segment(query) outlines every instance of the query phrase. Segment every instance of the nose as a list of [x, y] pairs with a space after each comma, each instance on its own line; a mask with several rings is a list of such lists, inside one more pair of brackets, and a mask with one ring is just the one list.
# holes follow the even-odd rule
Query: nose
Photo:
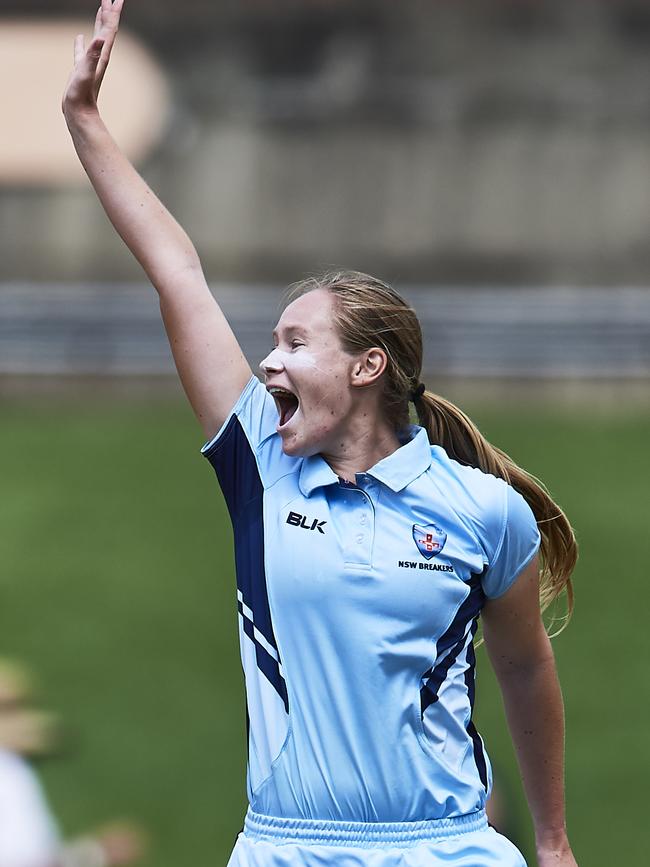
[[283, 369], [283, 364], [281, 358], [281, 354], [276, 346], [259, 364], [260, 368], [265, 375], [267, 375], [272, 372], [277, 372]]

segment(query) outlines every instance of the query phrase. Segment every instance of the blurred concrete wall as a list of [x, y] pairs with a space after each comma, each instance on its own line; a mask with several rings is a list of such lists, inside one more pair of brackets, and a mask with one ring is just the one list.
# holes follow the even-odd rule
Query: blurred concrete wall
[[[194, 237], [211, 279], [291, 280], [308, 270], [332, 263], [370, 270], [399, 281], [647, 283], [650, 269], [650, 3], [637, 0], [511, 0], [411, 0], [359, 3], [330, 0], [247, 0], [216, 3], [211, 0], [186, 0], [180, 5], [141, 0], [127, 4], [124, 22], [151, 46], [169, 76], [173, 93], [173, 113], [165, 139], [140, 169]], [[0, 189], [0, 279], [130, 279], [138, 275], [86, 189]], [[0, 15], [54, 14], [47, 0], [3, 0]], [[60, 0], [56, 14], [89, 13], [92, 3]]]

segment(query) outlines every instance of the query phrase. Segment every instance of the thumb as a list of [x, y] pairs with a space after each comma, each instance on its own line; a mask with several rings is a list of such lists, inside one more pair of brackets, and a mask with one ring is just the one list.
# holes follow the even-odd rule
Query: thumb
[[87, 55], [92, 62], [96, 65], [100, 59], [105, 40], [102, 38], [95, 38], [89, 46], [87, 51]]

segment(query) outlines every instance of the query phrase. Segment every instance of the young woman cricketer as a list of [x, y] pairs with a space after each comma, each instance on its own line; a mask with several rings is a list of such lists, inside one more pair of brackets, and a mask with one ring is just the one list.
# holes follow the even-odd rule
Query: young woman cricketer
[[[472, 722], [474, 661], [473, 640], [480, 615], [487, 650], [499, 682], [535, 829], [538, 867], [576, 867], [565, 829], [563, 774], [563, 707], [551, 648], [540, 610], [569, 585], [577, 550], [569, 523], [538, 482], [485, 440], [465, 414], [421, 384], [422, 340], [415, 313], [387, 284], [358, 272], [331, 273], [299, 283], [275, 330], [273, 349], [261, 364], [265, 385], [257, 381], [207, 284], [194, 245], [114, 143], [98, 112], [97, 99], [119, 25], [124, 0], [101, 0], [91, 45], [76, 37], [73, 69], [63, 97], [63, 111], [78, 155], [106, 213], [158, 292], [162, 316], [181, 382], [208, 441], [203, 450], [216, 471], [230, 510], [235, 533], [240, 623], [250, 725], [248, 786], [250, 807], [229, 864], [253, 867], [340, 865], [523, 865], [519, 851], [486, 824], [484, 809], [491, 782], [489, 762]], [[420, 426], [409, 425], [409, 402], [414, 404]]]

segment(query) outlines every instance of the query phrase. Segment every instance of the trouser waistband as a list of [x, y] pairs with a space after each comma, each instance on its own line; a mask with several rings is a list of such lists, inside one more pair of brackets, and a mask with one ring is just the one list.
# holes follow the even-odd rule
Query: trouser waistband
[[487, 818], [484, 810], [464, 815], [411, 822], [383, 822], [371, 823], [273, 817], [256, 813], [249, 808], [245, 818], [244, 835], [252, 840], [272, 842], [278, 844], [292, 844], [367, 847], [389, 847], [408, 848], [423, 842], [433, 842], [488, 828]]

